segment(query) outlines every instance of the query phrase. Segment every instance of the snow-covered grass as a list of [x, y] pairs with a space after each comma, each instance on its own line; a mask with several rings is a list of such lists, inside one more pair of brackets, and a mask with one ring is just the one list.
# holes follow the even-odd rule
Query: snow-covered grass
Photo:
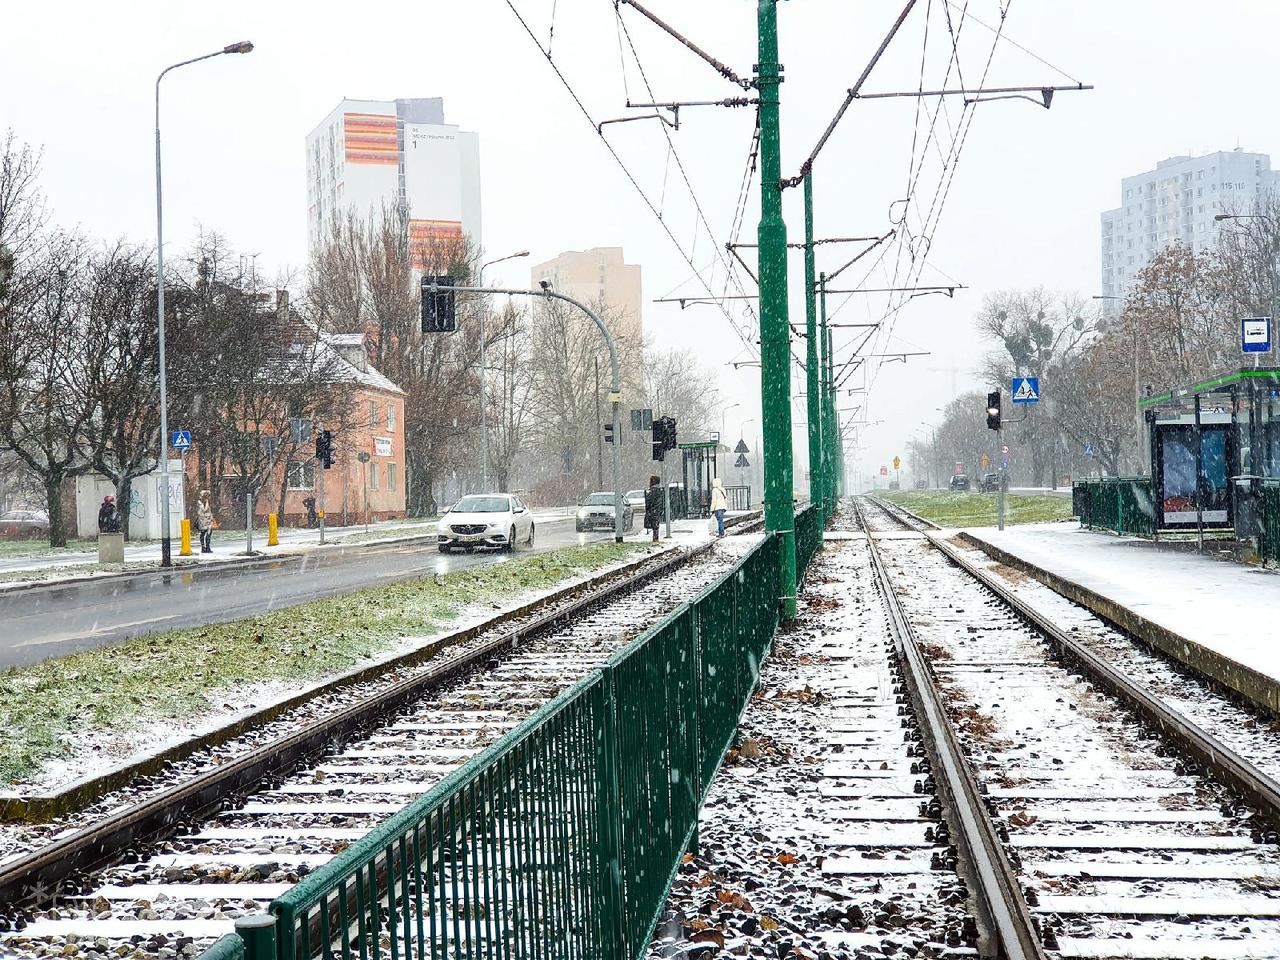
[[0, 539], [0, 559], [27, 557], [45, 557], [68, 553], [92, 551], [97, 549], [96, 539], [68, 539], [66, 547], [52, 547], [47, 540], [31, 538], [25, 539]]
[[[997, 493], [958, 493], [931, 491], [890, 491], [878, 495], [944, 527], [968, 527], [995, 526], [997, 522]], [[1041, 523], [1071, 519], [1071, 501], [1065, 498], [1043, 495], [1026, 495], [1009, 493], [1006, 500], [1006, 524]]]
[[72, 741], [100, 731], [118, 731], [140, 723], [171, 718], [187, 721], [219, 706], [221, 696], [238, 687], [269, 683], [300, 684], [346, 670], [381, 653], [404, 636], [428, 634], [455, 619], [467, 605], [550, 588], [576, 575], [623, 560], [645, 545], [602, 542], [318, 600], [238, 621], [139, 637], [114, 646], [95, 649], [0, 673], [0, 785], [29, 777], [49, 761], [71, 750]]

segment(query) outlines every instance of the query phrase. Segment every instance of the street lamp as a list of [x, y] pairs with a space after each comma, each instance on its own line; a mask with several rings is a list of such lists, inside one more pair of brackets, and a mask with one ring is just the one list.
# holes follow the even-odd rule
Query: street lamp
[[[486, 340], [484, 324], [485, 312], [482, 308], [480, 312], [480, 409], [481, 429], [482, 487], [488, 493], [488, 441], [487, 418], [486, 367]], [[528, 257], [531, 251], [523, 250], [481, 264], [478, 277], [479, 285], [483, 287], [483, 272], [486, 267], [511, 259]]]
[[723, 442], [725, 426], [725, 422], [727, 411], [736, 407], [741, 406], [741, 402], [736, 402], [722, 408], [720, 441]]
[[253, 44], [248, 40], [228, 45], [218, 51], [170, 65], [157, 76], [155, 87], [155, 170], [157, 237], [157, 276], [159, 392], [160, 422], [160, 445], [159, 458], [161, 478], [161, 567], [171, 566], [171, 528], [168, 459], [168, 429], [165, 328], [165, 283], [163, 249], [163, 216], [161, 162], [160, 101], [160, 83], [166, 74], [177, 68], [225, 54], [247, 54], [253, 50]]

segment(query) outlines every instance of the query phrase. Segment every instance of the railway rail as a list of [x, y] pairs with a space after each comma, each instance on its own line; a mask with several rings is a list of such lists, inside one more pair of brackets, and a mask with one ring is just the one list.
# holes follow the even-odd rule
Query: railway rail
[[1042, 597], [1031, 603], [1009, 583], [889, 504], [863, 499], [856, 509], [908, 670], [908, 682], [932, 733], [926, 739], [958, 847], [972, 874], [979, 923], [1005, 957], [1227, 957], [1280, 956], [1280, 853], [1275, 826], [1280, 817], [1275, 738], [1264, 717], [1075, 608]]
[[737, 550], [731, 542], [685, 553], [593, 591], [567, 605], [480, 636], [458, 656], [416, 672], [367, 701], [359, 702], [191, 779], [186, 779], [0, 866], [0, 951], [32, 956], [56, 954], [77, 942], [104, 956], [127, 946], [147, 952], [191, 953], [197, 945], [229, 931], [236, 918], [262, 910], [268, 902], [529, 715], [731, 565]]

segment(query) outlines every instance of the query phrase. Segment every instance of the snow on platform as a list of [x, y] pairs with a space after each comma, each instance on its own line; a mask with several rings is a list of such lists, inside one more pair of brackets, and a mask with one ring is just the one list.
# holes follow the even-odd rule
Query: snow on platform
[[1083, 530], [1065, 524], [1025, 525], [1000, 532], [989, 529], [966, 531], [964, 536], [998, 560], [1014, 563], [1053, 588], [1123, 626], [1171, 654], [1209, 673], [1255, 701], [1280, 710], [1280, 576], [1271, 571], [1161, 546], [1148, 541]]

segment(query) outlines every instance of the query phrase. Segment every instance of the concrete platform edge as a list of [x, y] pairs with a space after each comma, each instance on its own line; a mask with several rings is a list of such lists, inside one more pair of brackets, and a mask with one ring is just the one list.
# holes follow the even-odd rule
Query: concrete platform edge
[[1084, 607], [1111, 625], [1128, 633], [1201, 674], [1236, 692], [1251, 702], [1275, 714], [1280, 714], [1280, 680], [1259, 672], [1146, 618], [1115, 601], [1070, 579], [1038, 566], [965, 530], [959, 534], [961, 540], [995, 560], [1025, 574], [1070, 600]]

